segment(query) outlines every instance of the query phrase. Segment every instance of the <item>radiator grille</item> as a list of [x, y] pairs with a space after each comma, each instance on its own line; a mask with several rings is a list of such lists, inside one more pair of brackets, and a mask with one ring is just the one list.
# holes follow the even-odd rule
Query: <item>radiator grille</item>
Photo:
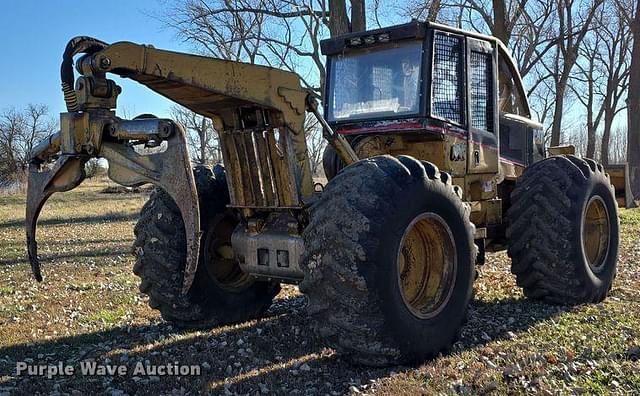
[[238, 207], [270, 208], [279, 207], [298, 207], [300, 204], [295, 174], [294, 157], [288, 135], [276, 128], [272, 128], [264, 130], [244, 130], [226, 131], [222, 133], [222, 144], [231, 198], [231, 205]]

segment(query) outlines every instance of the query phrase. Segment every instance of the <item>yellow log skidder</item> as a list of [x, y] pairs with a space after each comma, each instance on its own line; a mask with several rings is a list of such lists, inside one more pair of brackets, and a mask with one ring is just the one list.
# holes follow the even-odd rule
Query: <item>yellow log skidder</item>
[[[51, 193], [73, 189], [83, 181], [85, 161], [99, 156], [109, 162], [109, 178], [128, 187], [152, 182], [157, 188], [143, 208], [136, 229], [134, 272], [141, 278], [140, 289], [166, 320], [183, 327], [205, 327], [248, 320], [264, 315], [283, 282], [297, 284], [306, 296], [314, 330], [333, 347], [358, 363], [377, 365], [418, 362], [448, 349], [455, 341], [471, 298], [476, 265], [483, 264], [486, 252], [507, 249], [517, 281], [527, 297], [565, 305], [603, 301], [615, 278], [619, 233], [616, 197], [608, 175], [600, 164], [544, 145], [541, 125], [533, 121], [519, 72], [506, 49], [497, 39], [430, 23], [413, 23], [332, 38], [321, 43], [327, 59], [327, 78], [323, 112], [294, 73], [265, 67], [161, 50], [127, 42], [109, 44], [84, 36], [69, 41], [60, 70], [67, 112], [61, 114], [61, 130], [34, 149], [29, 176], [26, 225], [29, 257], [36, 280], [42, 280], [36, 245], [36, 221], [41, 208]], [[183, 127], [170, 120], [147, 116], [125, 121], [113, 112], [121, 89], [107, 77], [110, 73], [131, 79], [197, 113], [212, 119], [220, 140], [225, 166], [191, 168]], [[329, 144], [323, 162], [329, 182], [321, 192], [314, 189], [303, 128], [305, 112], [316, 114]], [[137, 148], [156, 147], [151, 154]]]

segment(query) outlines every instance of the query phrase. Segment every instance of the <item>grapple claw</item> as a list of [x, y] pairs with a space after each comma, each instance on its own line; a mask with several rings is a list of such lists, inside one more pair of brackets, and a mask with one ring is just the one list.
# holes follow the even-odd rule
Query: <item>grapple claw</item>
[[104, 142], [100, 153], [109, 163], [108, 175], [113, 181], [126, 186], [136, 186], [146, 183], [151, 183], [167, 192], [179, 208], [185, 226], [187, 260], [184, 272], [182, 293], [186, 295], [193, 282], [198, 262], [201, 232], [198, 197], [188, 152], [185, 132], [181, 126], [176, 124], [175, 130], [167, 140], [167, 147], [164, 152], [147, 155], [138, 154], [133, 148], [118, 143]]
[[84, 180], [85, 176], [84, 167], [86, 160], [85, 158], [68, 156], [63, 155], [55, 162], [51, 168], [43, 170], [41, 165], [34, 163], [30, 164], [27, 190], [26, 221], [26, 234], [28, 251], [28, 255], [33, 275], [38, 282], [42, 282], [42, 277], [40, 265], [37, 254], [36, 230], [38, 217], [43, 206], [47, 199], [55, 192], [59, 192], [71, 190], [77, 186]]
[[[182, 293], [186, 294], [193, 282], [198, 262], [200, 238], [200, 227], [198, 198], [187, 147], [185, 130], [171, 120], [145, 117], [132, 120], [118, 118], [114, 112], [121, 89], [113, 80], [106, 79], [106, 72], [117, 73], [134, 79], [146, 71], [136, 68], [127, 70], [126, 60], [147, 59], [145, 46], [133, 46], [129, 43], [113, 46], [89, 37], [77, 37], [69, 42], [64, 54], [61, 69], [61, 79], [68, 112], [61, 114], [60, 122], [61, 130], [36, 146], [31, 154], [31, 162], [29, 173], [26, 215], [26, 232], [29, 258], [34, 276], [39, 281], [43, 280], [37, 254], [36, 231], [37, 218], [44, 203], [52, 193], [72, 189], [80, 184], [85, 177], [84, 166], [89, 158], [105, 158], [109, 163], [109, 175], [113, 181], [126, 186], [137, 186], [147, 183], [151, 183], [166, 191], [177, 204], [184, 222], [187, 245], [187, 259], [183, 281]], [[134, 151], [133, 146], [146, 145], [153, 147], [166, 142], [166, 151], [144, 155]], [[122, 51], [118, 49], [127, 48], [142, 51], [142, 57], [135, 55], [128, 50]], [[74, 84], [73, 62], [81, 75]], [[56, 157], [60, 157], [50, 166], [44, 166]], [[115, 53], [104, 53], [108, 49], [115, 49]], [[74, 55], [84, 54], [75, 61]], [[113, 69], [121, 61], [126, 62]]]

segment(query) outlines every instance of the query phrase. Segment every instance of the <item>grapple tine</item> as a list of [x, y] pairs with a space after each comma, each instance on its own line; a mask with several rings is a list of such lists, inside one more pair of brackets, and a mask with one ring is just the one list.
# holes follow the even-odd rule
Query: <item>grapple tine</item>
[[179, 208], [184, 224], [187, 244], [186, 248], [187, 258], [184, 273], [182, 293], [186, 294], [192, 285], [197, 267], [200, 247], [200, 215], [197, 191], [188, 152], [185, 133], [180, 125], [174, 123], [174, 131], [167, 140], [167, 149], [163, 152], [147, 155], [141, 155], [130, 147], [115, 142], [104, 142], [101, 151], [101, 156], [109, 161], [109, 177], [117, 183], [128, 186], [134, 186], [146, 183], [151, 183], [167, 192]]
[[74, 188], [80, 184], [85, 177], [84, 166], [86, 159], [67, 156], [61, 156], [49, 170], [41, 170], [39, 165], [35, 163], [30, 164], [27, 191], [27, 201], [25, 219], [25, 223], [28, 255], [33, 275], [38, 282], [42, 281], [41, 269], [37, 254], [36, 230], [38, 217], [43, 206], [47, 199], [55, 192], [67, 191]]

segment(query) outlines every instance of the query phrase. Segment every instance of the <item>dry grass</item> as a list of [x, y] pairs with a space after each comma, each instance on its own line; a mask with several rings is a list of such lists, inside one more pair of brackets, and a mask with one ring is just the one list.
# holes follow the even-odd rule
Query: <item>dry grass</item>
[[[206, 331], [180, 332], [161, 322], [157, 313], [146, 306], [146, 298], [137, 292], [137, 278], [130, 273], [133, 261], [130, 251], [136, 214], [146, 198], [139, 194], [100, 194], [104, 182], [86, 183], [73, 192], [54, 195], [43, 211], [38, 235], [45, 279], [41, 284], [33, 282], [25, 255], [23, 224], [24, 195], [0, 196], [0, 392], [27, 394], [57, 392], [75, 394], [100, 391], [113, 394], [214, 393], [342, 394], [347, 393], [404, 394], [465, 393], [631, 393], [640, 391], [640, 250], [638, 246], [640, 211], [622, 211], [623, 240], [618, 279], [610, 297], [603, 304], [575, 307], [553, 307], [524, 300], [508, 270], [508, 258], [503, 254], [492, 255], [482, 270], [468, 322], [453, 353], [430, 361], [419, 367], [395, 367], [375, 370], [350, 366], [309, 334], [302, 296], [292, 287], [285, 288], [265, 319]], [[26, 360], [38, 364], [54, 364], [59, 361], [75, 365], [85, 359], [134, 367], [135, 362], [199, 364], [203, 371], [199, 377], [99, 377], [59, 377], [49, 380], [39, 377], [15, 376], [16, 361]]]

